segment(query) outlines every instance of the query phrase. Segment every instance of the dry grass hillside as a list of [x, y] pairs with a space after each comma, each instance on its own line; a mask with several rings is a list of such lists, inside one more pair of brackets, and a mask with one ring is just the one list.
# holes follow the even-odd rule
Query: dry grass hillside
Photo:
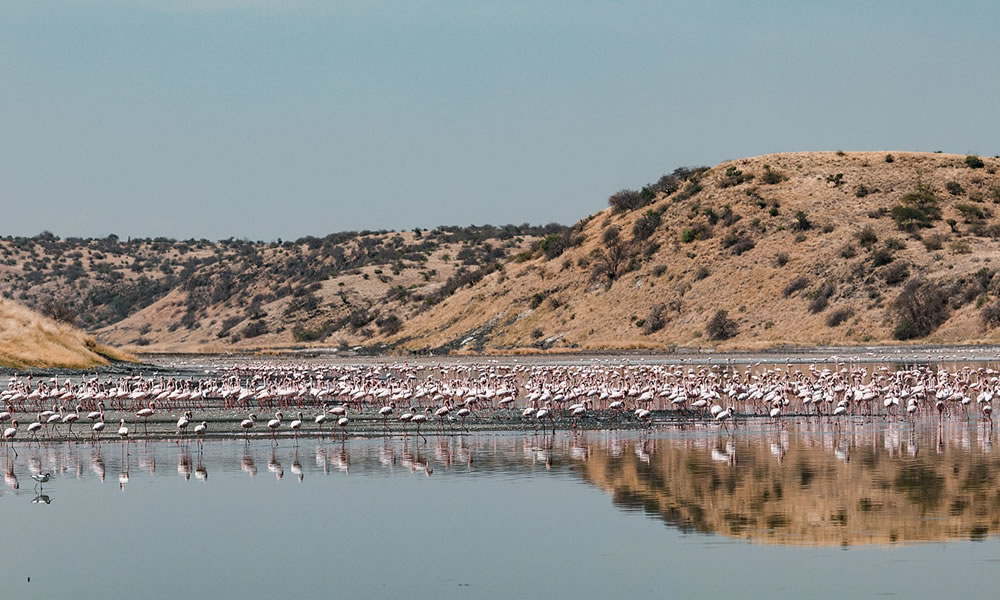
[[561, 225], [495, 227], [486, 225], [400, 232], [348, 232], [269, 243], [235, 240], [118, 239], [116, 235], [100, 239], [60, 238], [48, 232], [30, 238], [10, 237], [0, 240], [0, 293], [58, 320], [83, 327], [107, 342], [141, 351], [226, 351], [298, 345], [349, 346], [367, 343], [374, 335], [396, 332], [410, 316], [435, 304], [459, 287], [475, 281], [498, 262], [532, 247], [542, 235], [563, 232]]
[[34, 367], [85, 368], [108, 364], [112, 360], [135, 360], [130, 356], [97, 343], [94, 338], [65, 323], [60, 323], [32, 311], [9, 300], [0, 299], [0, 366], [17, 368]]
[[727, 162], [708, 169], [681, 169], [638, 191], [623, 190], [610, 199], [611, 206], [506, 262], [478, 281], [407, 321], [400, 331], [377, 340], [410, 351], [533, 351], [541, 349], [664, 349], [672, 347], [761, 348], [782, 345], [868, 344], [907, 341], [958, 343], [1000, 342], [1000, 253], [1000, 159], [906, 152], [824, 153], [772, 154]]

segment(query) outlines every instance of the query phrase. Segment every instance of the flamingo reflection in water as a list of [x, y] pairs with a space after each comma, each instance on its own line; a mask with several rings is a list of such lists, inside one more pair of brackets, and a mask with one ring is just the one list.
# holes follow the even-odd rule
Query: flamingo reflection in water
[[247, 447], [245, 449], [241, 461], [241, 470], [250, 475], [251, 478], [255, 477], [257, 471], [254, 458]]
[[283, 477], [284, 473], [283, 468], [280, 462], [277, 457], [276, 453], [276, 449], [272, 449], [271, 457], [268, 463], [268, 471], [275, 475], [276, 478], [279, 482]]

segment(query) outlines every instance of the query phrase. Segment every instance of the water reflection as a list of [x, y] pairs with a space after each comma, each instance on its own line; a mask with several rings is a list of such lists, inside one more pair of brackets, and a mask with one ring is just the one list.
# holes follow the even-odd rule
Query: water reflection
[[[108, 469], [118, 473], [119, 490], [126, 493], [133, 475], [148, 481], [169, 477], [208, 483], [209, 468], [225, 477], [257, 477], [259, 460], [266, 465], [269, 481], [283, 485], [286, 465], [298, 484], [313, 477], [571, 477], [609, 492], [613, 505], [622, 510], [639, 512], [689, 533], [721, 535], [768, 543], [819, 545], [889, 544], [921, 541], [983, 538], [1000, 530], [1000, 456], [994, 455], [994, 433], [987, 425], [956, 422], [914, 428], [904, 422], [835, 424], [812, 420], [728, 435], [715, 429], [671, 430], [648, 435], [620, 432], [560, 433], [556, 435], [481, 435], [431, 438], [427, 444], [401, 437], [333, 443], [320, 441], [290, 448], [261, 447], [234, 442], [209, 443], [204, 446], [155, 442], [109, 445], [66, 443], [29, 447], [17, 458], [7, 458], [4, 495], [21, 496], [19, 476], [37, 478], [50, 471], [53, 480], [31, 492], [31, 503], [49, 504], [62, 479], [87, 479], [104, 484]], [[164, 461], [177, 469], [156, 469]]]

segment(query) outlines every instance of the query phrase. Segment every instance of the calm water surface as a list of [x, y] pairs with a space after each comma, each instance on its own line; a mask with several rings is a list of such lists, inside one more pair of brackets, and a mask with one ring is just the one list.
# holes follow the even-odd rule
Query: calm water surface
[[[978, 592], [1000, 564], [1000, 456], [994, 449], [996, 434], [980, 423], [847, 423], [798, 421], [782, 427], [761, 423], [743, 426], [732, 435], [714, 428], [657, 431], [648, 435], [605, 432], [548, 435], [496, 434], [408, 439], [283, 442], [275, 449], [267, 441], [176, 444], [172, 442], [132, 443], [125, 453], [119, 444], [18, 445], [18, 458], [9, 452], [0, 508], [3, 529], [0, 550], [5, 598], [50, 598], [84, 596], [163, 598], [210, 596], [252, 598], [307, 596], [457, 598], [806, 597], [926, 596]], [[37, 492], [30, 474], [47, 471], [55, 476]]]

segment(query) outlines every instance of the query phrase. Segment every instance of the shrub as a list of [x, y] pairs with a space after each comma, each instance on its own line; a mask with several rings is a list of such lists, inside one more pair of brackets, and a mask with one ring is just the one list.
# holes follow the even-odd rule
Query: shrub
[[886, 266], [878, 270], [876, 274], [885, 281], [885, 283], [891, 286], [901, 283], [909, 277], [909, 265], [905, 262], [901, 261]]
[[890, 238], [885, 241], [885, 247], [891, 250], [902, 250], [906, 248], [906, 242], [898, 238]]
[[825, 178], [827, 183], [832, 183], [834, 187], [839, 187], [845, 183], [843, 177], [843, 173], [838, 173], [834, 175], [829, 175]]
[[829, 299], [833, 294], [836, 288], [829, 282], [824, 282], [814, 293], [808, 309], [812, 313], [822, 312], [827, 307]]
[[772, 169], [769, 165], [764, 165], [764, 173], [761, 177], [761, 182], [765, 184], [772, 185], [780, 183], [786, 179], [784, 175], [777, 171]]
[[543, 330], [540, 328], [536, 328], [531, 331], [531, 334], [530, 334], [533, 339], [537, 339], [541, 338], [544, 334]]
[[706, 225], [696, 225], [692, 227], [682, 230], [680, 238], [683, 243], [690, 243], [696, 240], [702, 239], [706, 239], [711, 237], [710, 231]]
[[711, 273], [709, 269], [704, 266], [700, 266], [696, 271], [693, 276], [695, 281], [699, 281], [704, 279], [708, 277]]
[[659, 277], [666, 273], [668, 269], [667, 265], [660, 264], [655, 266], [652, 271], [654, 276]]
[[944, 236], [938, 234], [934, 234], [925, 237], [921, 240], [924, 246], [928, 251], [932, 251], [939, 250], [943, 247]]
[[897, 321], [893, 335], [898, 341], [925, 337], [931, 333], [949, 317], [948, 295], [941, 285], [921, 279], [913, 279], [906, 284], [891, 306], [891, 311]]
[[979, 169], [984, 167], [985, 165], [981, 158], [975, 155], [968, 155], [965, 159], [965, 163], [969, 168], [974, 169]]
[[849, 244], [845, 246], [840, 250], [840, 256], [843, 258], [848, 259], [852, 258], [856, 256], [856, 250], [854, 246]]
[[399, 332], [402, 328], [402, 321], [397, 315], [390, 315], [390, 316], [377, 320], [376, 323], [383, 335], [393, 335]]
[[893, 163], [895, 159], [894, 158], [892, 154], [886, 154], [884, 159], [886, 163]]
[[980, 313], [980, 320], [984, 328], [991, 329], [1000, 324], [1000, 301], [996, 301], [983, 307]]
[[738, 256], [754, 248], [755, 244], [751, 238], [742, 232], [731, 232], [722, 238], [722, 246], [729, 249], [731, 253]]
[[250, 322], [247, 326], [243, 328], [240, 332], [241, 337], [246, 338], [253, 338], [268, 333], [267, 323], [262, 320], [255, 320]]
[[724, 205], [719, 216], [722, 221], [723, 225], [728, 227], [738, 222], [742, 218], [739, 214], [735, 213], [729, 205]]
[[667, 195], [672, 194], [678, 190], [680, 186], [680, 180], [676, 177], [672, 175], [664, 175], [654, 184], [648, 186], [652, 192]]
[[878, 241], [878, 237], [874, 229], [870, 226], [866, 226], [861, 230], [855, 233], [855, 236], [861, 246], [869, 249]]
[[680, 180], [690, 181], [699, 178], [704, 172], [708, 170], [708, 167], [700, 166], [702, 167], [678, 167], [673, 171], [672, 176]]
[[661, 213], [653, 210], [648, 210], [645, 214], [636, 221], [633, 227], [633, 236], [635, 240], [645, 240], [652, 235], [661, 223]]
[[892, 250], [886, 247], [875, 250], [872, 254], [873, 266], [878, 267], [890, 264], [894, 259], [894, 255]]
[[664, 304], [654, 304], [651, 308], [647, 317], [643, 321], [643, 334], [648, 335], [660, 330], [665, 326], [665, 321], [663, 314], [666, 308]]
[[814, 313], [822, 312], [827, 307], [829, 298], [821, 295], [816, 295], [811, 301], [808, 308], [809, 312]]
[[682, 190], [676, 194], [675, 199], [678, 201], [684, 201], [689, 199], [696, 195], [703, 189], [701, 185], [698, 181], [689, 181], [687, 185]]
[[916, 191], [907, 194], [902, 197], [899, 204], [891, 209], [891, 215], [900, 230], [912, 232], [919, 228], [930, 228], [933, 222], [941, 219], [941, 212], [936, 196], [926, 185], [920, 185]]
[[706, 326], [706, 332], [709, 338], [713, 340], [725, 340], [734, 337], [738, 332], [738, 322], [728, 318], [728, 312], [720, 309], [715, 313]]
[[539, 246], [543, 252], [547, 259], [551, 260], [559, 256], [565, 251], [566, 243], [564, 236], [561, 234], [549, 234], [539, 242]]
[[957, 254], [968, 254], [972, 253], [972, 249], [969, 243], [962, 240], [954, 240], [950, 245], [950, 249], [952, 253]]
[[871, 190], [866, 186], [860, 183], [855, 189], [855, 196], [859, 198], [865, 197], [871, 193]]
[[964, 194], [965, 191], [961, 184], [955, 181], [950, 181], [946, 183], [946, 189], [950, 194], [955, 196]]
[[308, 328], [301, 325], [297, 325], [292, 328], [293, 339], [298, 342], [310, 342], [323, 340], [332, 332], [335, 325], [331, 322], [328, 322], [321, 327], [313, 328]]
[[808, 287], [809, 282], [808, 278], [804, 276], [800, 276], [789, 282], [784, 289], [783, 296], [787, 298], [796, 292]]
[[42, 305], [40, 311], [43, 315], [47, 316], [53, 320], [70, 324], [74, 324], [78, 316], [78, 314], [72, 307], [62, 300], [58, 299], [51, 299], [45, 301]]
[[802, 210], [796, 212], [795, 216], [796, 220], [792, 225], [793, 229], [800, 231], [805, 231], [811, 229], [813, 225], [809, 220], [807, 214]]
[[618, 213], [633, 210], [640, 208], [648, 203], [637, 190], [623, 189], [610, 196], [608, 201], [614, 212]]
[[779, 252], [775, 258], [775, 264], [779, 267], [785, 266], [788, 262], [789, 258], [788, 254], [783, 252]]
[[745, 174], [740, 170], [734, 166], [729, 166], [719, 184], [719, 188], [724, 188], [736, 186], [751, 180], [753, 176], [749, 174]]
[[826, 325], [830, 327], [836, 327], [843, 323], [853, 315], [853, 311], [848, 308], [841, 308], [833, 311], [829, 314], [826, 320]]
[[966, 223], [974, 223], [978, 221], [981, 221], [989, 216], [985, 210], [973, 204], [961, 203], [955, 206], [963, 218]]

